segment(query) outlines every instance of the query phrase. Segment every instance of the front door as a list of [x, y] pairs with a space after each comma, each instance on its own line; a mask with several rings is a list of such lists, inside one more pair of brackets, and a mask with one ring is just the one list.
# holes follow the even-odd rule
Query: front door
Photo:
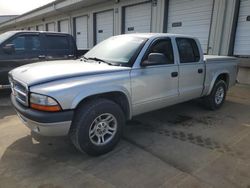
[[148, 61], [148, 55], [154, 53], [159, 53], [165, 55], [165, 61], [161, 61], [161, 62], [150, 65], [150, 62], [138, 69], [132, 69], [131, 74], [132, 96], [133, 111], [133, 115], [135, 115], [150, 111], [164, 107], [171, 104], [175, 103], [178, 96], [178, 66], [174, 60], [173, 50], [171, 40], [167, 38], [159, 39], [152, 44], [145, 57], [143, 62]]

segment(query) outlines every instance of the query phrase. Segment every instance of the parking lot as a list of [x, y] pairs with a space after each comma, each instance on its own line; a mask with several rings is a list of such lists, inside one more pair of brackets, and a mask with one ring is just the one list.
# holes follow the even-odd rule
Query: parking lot
[[127, 123], [122, 140], [114, 151], [99, 157], [90, 157], [75, 150], [66, 137], [54, 138], [40, 137], [31, 133], [18, 119], [11, 105], [7, 95], [1, 96], [0, 101], [0, 188], [22, 187], [41, 188], [91, 187], [168, 187], [172, 188], [177, 187], [213, 187], [224, 188], [237, 187], [250, 188], [250, 86], [244, 85], [238, 85], [231, 89], [223, 108], [218, 111], [208, 111], [197, 101], [192, 101], [142, 115]]

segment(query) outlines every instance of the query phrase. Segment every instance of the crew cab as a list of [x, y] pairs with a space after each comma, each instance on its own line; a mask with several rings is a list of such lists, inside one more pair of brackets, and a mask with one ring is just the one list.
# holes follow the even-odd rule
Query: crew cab
[[220, 108], [224, 102], [227, 91], [236, 81], [238, 60], [232, 57], [212, 56], [204, 56], [198, 39], [184, 35], [148, 33], [150, 34], [129, 34], [112, 37], [100, 43], [93, 48], [80, 59], [76, 60], [67, 60], [26, 65], [15, 69], [8, 74], [12, 87], [11, 99], [19, 117], [32, 131], [45, 136], [54, 136], [69, 135], [72, 142], [80, 152], [86, 152], [91, 155], [99, 155], [110, 151], [115, 147], [122, 135], [122, 128], [126, 121], [137, 115], [193, 99], [202, 98], [209, 109], [215, 110]]
[[3, 89], [9, 88], [8, 72], [16, 67], [31, 63], [43, 61], [53, 60], [60, 59], [73, 59], [77, 57], [77, 49], [76, 44], [73, 38], [70, 34], [63, 33], [34, 31], [10, 31], [0, 35], [0, 90]]

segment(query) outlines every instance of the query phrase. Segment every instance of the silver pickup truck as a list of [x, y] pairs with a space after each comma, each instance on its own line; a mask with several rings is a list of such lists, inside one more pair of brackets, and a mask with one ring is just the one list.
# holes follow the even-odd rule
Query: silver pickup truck
[[199, 41], [195, 38], [183, 35], [169, 34], [151, 34], [134, 34], [114, 36], [98, 44], [79, 60], [64, 60], [46, 63], [39, 63], [31, 64], [14, 69], [9, 74], [12, 91], [11, 99], [19, 117], [32, 131], [47, 136], [57, 136], [68, 135], [78, 150], [83, 151], [91, 155], [100, 155], [113, 149], [121, 137], [123, 127], [126, 121], [136, 115], [197, 98], [202, 98], [208, 108], [214, 110], [220, 108], [224, 102], [228, 88], [235, 84], [237, 72], [237, 59], [231, 57], [211, 56], [204, 56]]

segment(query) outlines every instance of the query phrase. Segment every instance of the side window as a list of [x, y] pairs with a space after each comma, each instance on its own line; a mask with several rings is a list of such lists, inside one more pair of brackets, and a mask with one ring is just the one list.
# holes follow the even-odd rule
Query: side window
[[160, 53], [164, 55], [166, 59], [165, 62], [165, 64], [174, 64], [174, 56], [173, 51], [172, 44], [170, 39], [162, 39], [164, 40], [159, 40], [154, 43], [151, 47], [149, 52], [148, 55], [151, 53]]
[[29, 51], [36, 51], [40, 50], [41, 46], [40, 40], [38, 35], [30, 35], [28, 36], [29, 35], [25, 36], [26, 40], [26, 49]]
[[26, 51], [35, 51], [40, 50], [40, 43], [39, 36], [37, 35], [22, 35], [15, 37], [15, 38], [8, 42], [8, 44], [13, 44], [15, 48], [15, 53], [17, 54], [21, 54], [25, 52]]
[[200, 55], [198, 47], [195, 41], [196, 40], [185, 38], [177, 38], [176, 40], [178, 48], [180, 59], [180, 63], [186, 63], [199, 62], [200, 58]]
[[71, 47], [69, 47], [69, 42], [67, 36], [60, 36], [50, 35], [45, 36], [47, 37], [47, 46], [48, 50], [67, 50]]
[[15, 51], [18, 52], [24, 52], [25, 50], [25, 36], [18, 36], [16, 37], [9, 42], [7, 43], [12, 44], [13, 44], [15, 48]]

